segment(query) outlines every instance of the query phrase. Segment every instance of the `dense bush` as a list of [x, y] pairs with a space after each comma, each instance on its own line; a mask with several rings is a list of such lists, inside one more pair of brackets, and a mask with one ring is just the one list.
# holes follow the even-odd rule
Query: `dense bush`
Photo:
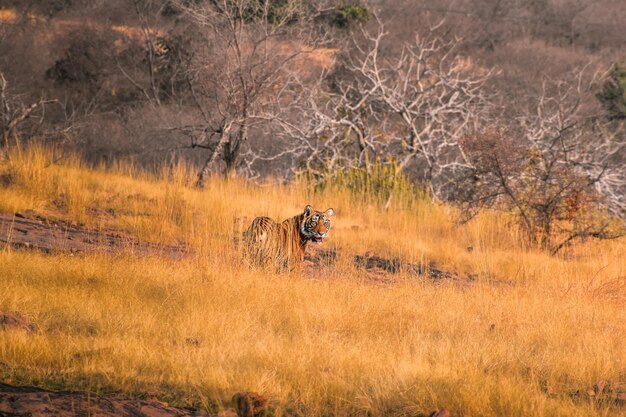
[[602, 85], [601, 90], [597, 96], [607, 110], [609, 119], [626, 119], [626, 64], [616, 64], [611, 70], [607, 78]]

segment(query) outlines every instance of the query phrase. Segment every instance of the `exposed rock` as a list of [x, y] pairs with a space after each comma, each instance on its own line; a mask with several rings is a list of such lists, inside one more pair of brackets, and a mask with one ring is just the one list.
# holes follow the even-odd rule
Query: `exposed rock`
[[143, 400], [118, 397], [102, 397], [82, 392], [55, 392], [32, 387], [16, 387], [0, 383], [0, 416], [31, 416], [52, 415], [62, 417], [86, 416], [90, 415], [102, 417], [116, 417], [120, 416], [137, 417], [209, 417], [206, 412], [199, 410], [169, 407], [167, 403], [158, 400], [154, 398]]
[[266, 398], [259, 394], [254, 392], [243, 392], [234, 394], [232, 401], [235, 407], [238, 417], [260, 417], [267, 414], [267, 398]]
[[358, 255], [354, 257], [354, 262], [357, 267], [368, 269], [381, 269], [387, 272], [392, 273], [396, 273], [400, 272], [401, 265], [401, 261], [396, 258], [390, 260], [377, 256], [362, 256]]
[[446, 279], [447, 280], [470, 281], [476, 278], [469, 276], [464, 279], [460, 276], [441, 269], [431, 264], [414, 264], [401, 261], [399, 258], [387, 259], [377, 256], [368, 252], [364, 256], [356, 255], [354, 258], [354, 264], [359, 268], [363, 268], [369, 270], [381, 270], [388, 273], [395, 274], [404, 271], [420, 276], [426, 276], [435, 281]]
[[327, 265], [331, 265], [335, 263], [337, 259], [338, 254], [336, 248], [328, 249], [320, 249], [318, 245], [311, 245], [311, 248], [309, 252], [305, 253], [305, 261], [315, 266]]

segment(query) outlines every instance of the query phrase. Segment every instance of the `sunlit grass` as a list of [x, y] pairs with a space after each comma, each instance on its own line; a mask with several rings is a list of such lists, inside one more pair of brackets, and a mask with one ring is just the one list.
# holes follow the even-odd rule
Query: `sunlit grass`
[[[71, 388], [139, 395], [150, 393], [176, 404], [221, 408], [236, 391], [258, 391], [270, 398], [276, 415], [425, 415], [444, 406], [456, 416], [618, 416], [626, 412], [625, 406], [590, 400], [584, 393], [599, 380], [626, 383], [626, 242], [584, 242], [555, 257], [521, 247], [515, 226], [506, 217], [488, 213], [465, 225], [455, 224], [453, 208], [422, 202], [407, 210], [393, 205], [387, 210], [357, 202], [339, 190], [310, 195], [305, 186], [254, 186], [241, 181], [212, 180], [203, 192], [193, 189], [193, 173], [181, 166], [150, 175], [128, 167], [85, 169], [75, 157], [56, 163], [51, 151], [35, 148], [0, 164], [0, 174], [12, 177], [0, 190], [0, 212], [29, 210], [93, 227], [122, 229], [148, 240], [169, 243], [184, 242], [194, 249], [190, 257], [177, 261], [154, 257], [134, 258], [129, 255], [51, 256], [5, 249], [0, 252], [0, 311], [20, 311], [37, 327], [33, 335], [0, 330], [0, 379], [55, 388]], [[337, 247], [340, 259], [318, 276], [264, 273], [241, 267], [231, 240], [258, 214], [282, 219], [299, 213], [308, 202], [320, 209], [335, 208], [333, 228], [325, 247]], [[423, 278], [400, 276], [394, 285], [377, 286], [353, 265], [351, 256], [368, 252], [413, 262], [436, 263], [439, 267], [463, 275], [476, 275], [471, 285], [432, 282]]]

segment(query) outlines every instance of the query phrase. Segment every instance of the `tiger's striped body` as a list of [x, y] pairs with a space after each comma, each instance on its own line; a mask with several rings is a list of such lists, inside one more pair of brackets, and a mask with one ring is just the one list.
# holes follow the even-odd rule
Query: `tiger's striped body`
[[331, 226], [330, 217], [333, 213], [333, 209], [329, 209], [325, 212], [315, 211], [310, 206], [306, 206], [303, 213], [278, 223], [267, 217], [256, 217], [250, 226], [244, 233], [244, 258], [252, 265], [275, 269], [279, 271], [299, 269], [304, 256], [306, 246], [309, 241], [320, 243], [327, 236]]

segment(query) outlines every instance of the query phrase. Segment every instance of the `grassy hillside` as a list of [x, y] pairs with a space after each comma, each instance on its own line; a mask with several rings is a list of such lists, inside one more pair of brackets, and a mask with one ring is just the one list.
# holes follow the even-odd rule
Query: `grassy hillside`
[[[626, 408], [607, 396], [597, 401], [587, 393], [599, 380], [609, 381], [612, 392], [626, 389], [626, 241], [583, 242], [554, 258], [520, 244], [515, 226], [504, 215], [486, 214], [463, 226], [455, 224], [453, 208], [421, 201], [387, 210], [353, 200], [347, 191], [335, 190], [313, 193], [301, 184], [256, 186], [237, 181], [212, 180], [204, 191], [193, 190], [193, 175], [182, 167], [164, 169], [158, 174], [150, 174], [125, 166], [88, 170], [78, 160], [35, 147], [0, 163], [0, 213], [32, 210], [47, 218], [62, 219], [94, 229], [120, 229], [147, 241], [189, 244], [193, 254], [181, 260], [125, 255], [86, 254], [75, 256], [0, 249], [0, 311], [18, 311], [37, 328], [32, 334], [0, 329], [0, 380], [48, 387], [155, 396], [166, 401], [216, 410], [226, 406], [234, 392], [248, 390], [267, 395], [276, 415], [336, 416], [359, 415], [425, 415], [444, 406], [455, 416], [616, 416], [625, 414]], [[243, 268], [232, 242], [251, 218], [260, 214], [282, 219], [299, 213], [308, 202], [318, 209], [334, 208], [333, 228], [324, 248], [337, 248], [338, 261], [305, 274], [273, 274]], [[368, 253], [412, 262], [435, 263], [444, 270], [475, 277], [468, 283], [437, 281], [401, 273], [381, 282], [354, 265], [353, 256]]]

